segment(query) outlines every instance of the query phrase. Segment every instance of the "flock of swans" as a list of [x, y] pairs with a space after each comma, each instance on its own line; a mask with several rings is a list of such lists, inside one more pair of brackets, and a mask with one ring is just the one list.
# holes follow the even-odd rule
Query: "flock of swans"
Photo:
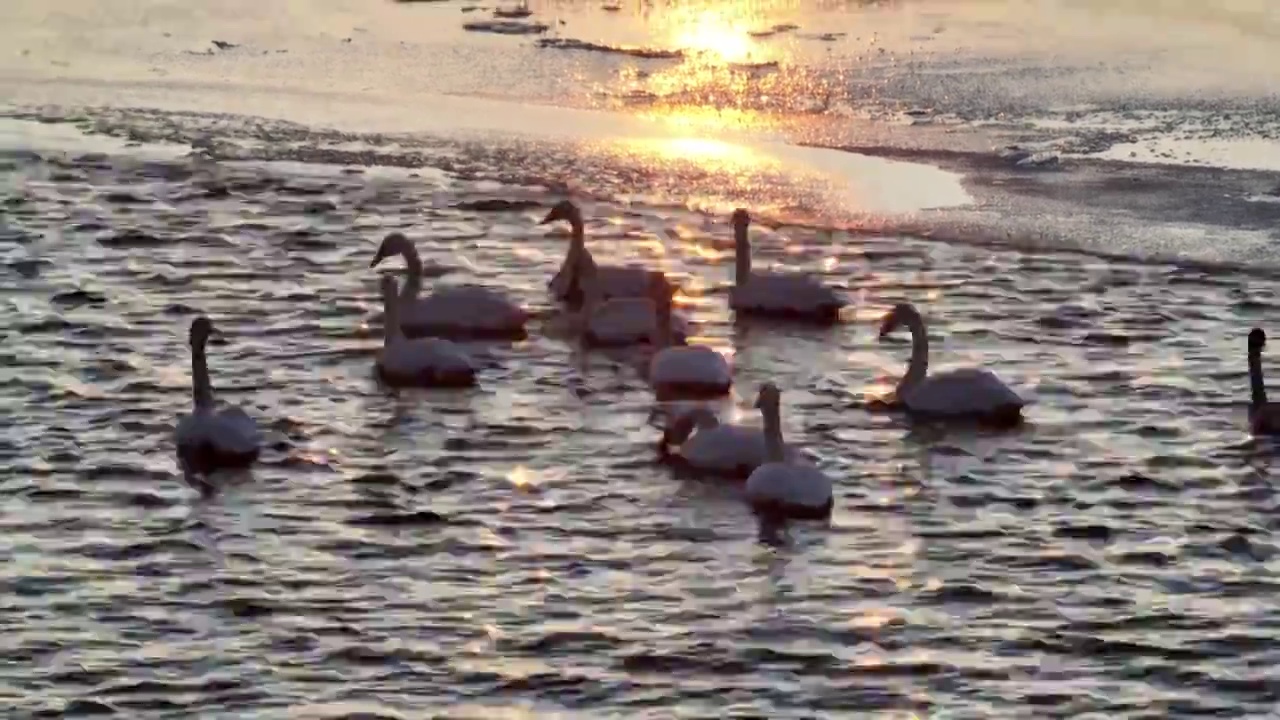
[[[658, 400], [709, 399], [729, 394], [734, 376], [726, 358], [710, 347], [688, 343], [689, 323], [672, 310], [675, 286], [662, 272], [635, 265], [597, 265], [586, 247], [582, 212], [571, 201], [561, 201], [541, 223], [568, 222], [572, 237], [563, 264], [548, 285], [551, 295], [563, 302], [571, 333], [586, 347], [646, 346], [651, 352], [641, 367]], [[471, 285], [446, 286], [420, 298], [423, 267], [414, 245], [401, 233], [391, 233], [383, 240], [371, 263], [372, 268], [391, 256], [402, 256], [409, 275], [402, 289], [391, 275], [381, 278], [384, 320], [384, 344], [375, 366], [387, 384], [435, 387], [467, 387], [476, 384], [477, 363], [456, 340], [525, 338], [529, 313], [499, 291]], [[763, 428], [724, 423], [707, 407], [697, 406], [676, 415], [667, 425], [659, 444], [664, 459], [700, 472], [744, 479], [747, 502], [762, 516], [799, 519], [829, 517], [832, 506], [832, 482], [807, 455], [783, 441], [780, 416], [781, 391], [771, 382], [758, 389], [755, 405], [762, 415]], [[898, 304], [885, 317], [878, 332], [881, 339], [903, 326], [911, 333], [912, 351], [908, 367], [886, 404], [906, 411], [912, 417], [937, 421], [965, 420], [1005, 427], [1021, 422], [1024, 400], [989, 370], [974, 367], [929, 374], [927, 329], [920, 313], [910, 304]], [[193, 412], [180, 418], [175, 438], [183, 467], [200, 472], [246, 466], [256, 461], [262, 440], [254, 419], [237, 407], [217, 409], [207, 367], [206, 343], [216, 329], [203, 315], [191, 322], [189, 339], [192, 355]], [[838, 323], [847, 299], [809, 274], [762, 272], [752, 270], [748, 212], [738, 209], [732, 215], [736, 254], [728, 306], [739, 315], [828, 324]], [[1248, 337], [1248, 361], [1251, 384], [1250, 428], [1256, 434], [1280, 434], [1280, 404], [1267, 401], [1261, 366], [1265, 333], [1253, 328]]]

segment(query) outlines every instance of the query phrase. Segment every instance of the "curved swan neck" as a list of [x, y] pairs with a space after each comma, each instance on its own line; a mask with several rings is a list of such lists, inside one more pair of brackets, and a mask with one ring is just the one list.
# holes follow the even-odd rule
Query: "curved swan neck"
[[423, 264], [415, 246], [410, 242], [406, 242], [402, 245], [400, 253], [405, 263], [407, 272], [407, 279], [401, 294], [402, 299], [410, 300], [418, 297], [421, 289], [423, 276]]
[[1267, 404], [1267, 397], [1263, 375], [1260, 348], [1250, 348], [1248, 358], [1251, 392], [1251, 406], [1259, 407]]
[[784, 458], [784, 443], [781, 426], [779, 404], [773, 403], [761, 408], [764, 425], [764, 431], [766, 462], [782, 462]]
[[384, 348], [389, 348], [401, 340], [403, 335], [400, 323], [400, 304], [395, 292], [395, 282], [391, 281], [383, 293]]
[[558, 275], [565, 275], [568, 279], [567, 288], [578, 287], [578, 292], [585, 294], [585, 290], [582, 286], [583, 280], [582, 265], [584, 256], [589, 256], [585, 248], [585, 238], [583, 224], [580, 217], [568, 217], [572, 232], [569, 247], [563, 260]]
[[735, 285], [742, 285], [751, 277], [751, 249], [747, 223], [735, 224], [735, 275], [734, 279]]
[[912, 340], [912, 353], [907, 370], [897, 385], [897, 394], [900, 400], [904, 394], [926, 377], [928, 369], [928, 358], [929, 352], [927, 332], [923, 318], [913, 307], [904, 311], [902, 321], [908, 327]]
[[192, 390], [193, 404], [196, 409], [206, 409], [211, 408], [215, 405], [213, 390], [209, 374], [204, 343], [201, 343], [192, 347]]

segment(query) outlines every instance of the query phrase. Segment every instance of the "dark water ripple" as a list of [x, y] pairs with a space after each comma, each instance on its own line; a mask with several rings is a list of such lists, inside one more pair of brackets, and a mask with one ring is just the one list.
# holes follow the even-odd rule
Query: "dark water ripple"
[[[0, 427], [0, 554], [0, 664], [0, 700], [19, 717], [417, 717], [435, 707], [439, 717], [974, 717], [1245, 717], [1277, 706], [1276, 497], [1269, 478], [1274, 449], [1246, 438], [1243, 339], [1248, 326], [1273, 322], [1280, 295], [1270, 280], [1064, 255], [1021, 253], [786, 228], [790, 243], [761, 242], [761, 261], [821, 266], [862, 300], [855, 323], [835, 331], [733, 326], [723, 308], [728, 230], [722, 222], [673, 208], [589, 206], [598, 258], [639, 257], [689, 280], [691, 312], [711, 341], [734, 351], [742, 396], [768, 378], [785, 388], [785, 427], [841, 479], [831, 528], [793, 528], [782, 547], [765, 546], [732, 488], [673, 477], [654, 465], [649, 393], [625, 364], [601, 355], [584, 358], [540, 331], [519, 346], [488, 346], [479, 390], [390, 394], [375, 386], [369, 370], [380, 332], [371, 254], [383, 232], [405, 229], [446, 276], [505, 288], [545, 314], [544, 284], [564, 249], [564, 237], [534, 225], [553, 197], [438, 173], [29, 152], [4, 155], [0, 399], [9, 421]], [[938, 364], [987, 364], [1035, 400], [1027, 429], [1006, 436], [942, 431], [859, 409], [866, 390], [892, 382], [906, 360], [904, 344], [874, 342], [878, 314], [905, 298], [927, 311]], [[217, 392], [258, 415], [271, 441], [262, 463], [203, 500], [181, 481], [172, 457], [171, 428], [189, 401], [185, 323], [194, 312], [210, 313], [230, 340], [211, 353]]]

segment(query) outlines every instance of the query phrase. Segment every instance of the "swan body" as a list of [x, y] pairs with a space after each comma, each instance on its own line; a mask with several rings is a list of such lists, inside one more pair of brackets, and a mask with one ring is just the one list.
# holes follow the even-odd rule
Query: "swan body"
[[[659, 445], [659, 454], [665, 460], [692, 470], [729, 478], [745, 479], [768, 460], [765, 434], [760, 428], [722, 422], [706, 407], [696, 407], [677, 418], [665, 431]], [[790, 447], [784, 447], [784, 458], [788, 461], [803, 462], [807, 461], [801, 453]], [[678, 446], [678, 452], [672, 452], [671, 445]]]
[[499, 292], [475, 285], [461, 285], [439, 288], [426, 297], [419, 297], [422, 281], [422, 262], [412, 242], [401, 233], [393, 232], [385, 237], [371, 264], [372, 268], [389, 256], [400, 255], [404, 258], [409, 278], [400, 297], [400, 320], [403, 333], [410, 338], [433, 336], [443, 337], [524, 339], [528, 314], [524, 309]]
[[963, 368], [928, 375], [928, 340], [923, 318], [912, 305], [904, 303], [894, 307], [883, 321], [879, 335], [882, 340], [901, 325], [908, 326], [912, 337], [912, 355], [907, 371], [899, 382], [895, 393], [898, 400], [910, 414], [925, 419], [951, 420], [966, 419], [998, 426], [1017, 425], [1026, 402], [989, 370], [978, 368]]
[[383, 276], [381, 286], [384, 309], [384, 346], [377, 359], [377, 370], [384, 380], [393, 385], [406, 385], [426, 387], [468, 387], [476, 384], [476, 369], [473, 360], [460, 346], [445, 338], [432, 337], [406, 338], [402, 333], [398, 315], [400, 305], [395, 278]]
[[[651, 297], [620, 297], [603, 301], [597, 266], [588, 254], [575, 261], [574, 270], [577, 276], [574, 281], [583, 289], [583, 303], [575, 322], [581, 341], [588, 346], [601, 347], [619, 347], [653, 342], [656, 337], [666, 337], [671, 344], [683, 344], [689, 333], [687, 321], [669, 311], [669, 297], [655, 302], [655, 297], [662, 297], [662, 283], [656, 278], [651, 278]], [[662, 311], [663, 303], [667, 303], [667, 312]]]
[[1256, 435], [1280, 435], [1280, 403], [1268, 401], [1262, 372], [1261, 355], [1266, 343], [1266, 333], [1259, 328], [1254, 328], [1249, 335], [1248, 357], [1251, 388], [1251, 399], [1249, 411], [1250, 430]]
[[[654, 301], [644, 298], [621, 297], [597, 304], [589, 301], [583, 307], [582, 311], [585, 316], [584, 341], [591, 346], [602, 347], [619, 347], [650, 342], [658, 330], [657, 310]], [[673, 316], [669, 320], [668, 329], [674, 342], [682, 343], [689, 334], [688, 324], [681, 318]]]
[[780, 390], [771, 383], [766, 383], [760, 390], [756, 403], [763, 416], [767, 462], [758, 466], [747, 478], [745, 493], [748, 502], [757, 514], [769, 519], [829, 519], [833, 505], [832, 482], [816, 465], [795, 457], [788, 458], [781, 432], [780, 409]]
[[784, 319], [803, 320], [828, 324], [837, 322], [841, 311], [848, 303], [845, 297], [810, 275], [753, 271], [751, 267], [751, 250], [748, 231], [750, 219], [746, 210], [738, 209], [732, 215], [735, 237], [735, 278], [729, 294], [729, 305], [737, 313]]
[[[556, 299], [574, 305], [580, 304], [585, 298], [577, 265], [585, 259], [593, 260], [585, 245], [585, 231], [580, 209], [570, 201], [566, 200], [557, 204], [539, 224], [546, 224], [561, 220], [569, 222], [571, 229], [571, 239], [569, 248], [559, 270], [549, 283], [549, 288]], [[600, 284], [598, 291], [601, 302], [617, 298], [649, 298], [655, 286], [664, 288], [668, 297], [675, 293], [675, 288], [662, 272], [636, 265], [619, 266], [603, 265], [596, 267], [597, 278]]]
[[190, 330], [190, 344], [192, 351], [193, 406], [191, 413], [180, 418], [175, 430], [175, 442], [180, 457], [184, 463], [199, 471], [246, 467], [254, 462], [259, 455], [262, 438], [255, 421], [239, 407], [217, 409], [208, 372], [205, 350], [208, 338], [216, 332], [211, 322], [203, 315], [193, 321]]
[[715, 397], [728, 394], [732, 385], [732, 371], [723, 355], [712, 348], [702, 345], [664, 347], [651, 358], [649, 365], [649, 380], [659, 400], [681, 397]]
[[652, 340], [656, 353], [648, 360], [647, 377], [658, 399], [719, 397], [728, 393], [732, 385], [732, 372], [724, 356], [708, 346], [673, 344], [670, 330], [672, 323], [672, 304], [663, 287], [655, 283], [652, 289], [656, 315], [655, 332]]

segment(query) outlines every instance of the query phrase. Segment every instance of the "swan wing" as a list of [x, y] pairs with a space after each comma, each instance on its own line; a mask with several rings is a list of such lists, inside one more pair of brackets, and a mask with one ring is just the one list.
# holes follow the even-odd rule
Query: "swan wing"
[[745, 489], [747, 499], [751, 502], [774, 502], [807, 507], [820, 507], [832, 499], [832, 482], [816, 465], [800, 462], [774, 462], [761, 465], [748, 477]]
[[911, 410], [940, 415], [958, 415], [989, 412], [1013, 406], [1022, 407], [1026, 402], [989, 370], [977, 368], [966, 368], [931, 374], [919, 383], [903, 400]]
[[699, 345], [667, 347], [657, 353], [650, 362], [650, 383], [684, 383], [713, 385], [731, 383], [731, 372], [729, 366], [723, 355], [708, 347]]
[[605, 297], [649, 297], [651, 279], [655, 276], [662, 276], [661, 272], [638, 266], [598, 266], [597, 271], [598, 281]]
[[427, 297], [412, 302], [403, 310], [402, 325], [411, 326], [448, 326], [497, 330], [523, 326], [527, 320], [527, 312], [502, 294], [484, 287], [469, 285], [460, 285], [437, 290]]
[[756, 273], [745, 283], [732, 289], [730, 298], [731, 306], [737, 309], [787, 310], [798, 313], [813, 312], [834, 308], [842, 308], [848, 304], [846, 299], [835, 290], [822, 284], [809, 274]]
[[656, 313], [653, 303], [646, 298], [629, 297], [612, 299], [602, 304], [593, 312], [589, 321], [589, 329], [597, 339], [608, 342], [624, 342], [641, 341], [650, 337], [654, 328]]
[[200, 445], [205, 441], [206, 432], [206, 424], [209, 417], [208, 413], [197, 412], [190, 414], [182, 415], [175, 429], [175, 444], [179, 447], [190, 447]]
[[428, 372], [459, 372], [474, 371], [475, 367], [472, 358], [458, 345], [444, 338], [421, 338], [397, 343], [383, 352], [383, 367], [393, 374], [410, 376]]
[[214, 416], [210, 425], [208, 437], [209, 442], [220, 451], [235, 454], [245, 454], [258, 450], [262, 440], [257, 424], [245, 411], [238, 407], [227, 407]]
[[701, 469], [713, 471], [730, 471], [743, 467], [756, 468], [764, 462], [766, 449], [763, 433], [760, 429], [735, 425], [720, 425], [713, 428], [697, 431], [681, 448], [681, 454], [690, 465]]

